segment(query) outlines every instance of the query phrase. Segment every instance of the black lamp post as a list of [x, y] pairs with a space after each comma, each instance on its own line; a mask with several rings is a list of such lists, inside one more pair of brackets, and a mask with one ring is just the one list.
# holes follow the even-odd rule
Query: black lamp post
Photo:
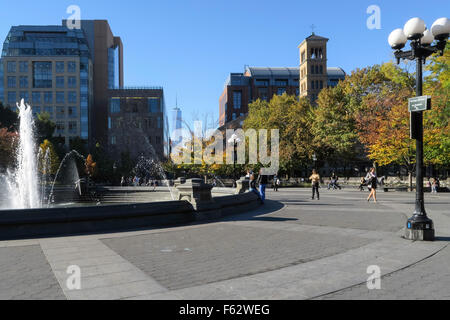
[[[441, 18], [435, 21], [430, 30], [426, 28], [424, 21], [419, 18], [411, 18], [405, 25], [403, 29], [397, 29], [392, 32], [389, 37], [389, 43], [395, 51], [395, 55], [398, 65], [402, 59], [416, 60], [416, 93], [417, 97], [422, 97], [423, 93], [423, 65], [428, 57], [433, 54], [439, 52], [443, 55], [446, 44], [450, 31], [450, 22], [448, 18]], [[434, 241], [435, 236], [434, 225], [433, 221], [428, 218], [425, 210], [424, 199], [423, 181], [424, 173], [423, 150], [423, 111], [427, 110], [431, 107], [428, 101], [429, 97], [423, 97], [425, 102], [421, 104], [419, 103], [412, 108], [410, 102], [411, 120], [411, 138], [416, 140], [416, 198], [415, 211], [412, 217], [408, 220], [406, 229], [405, 238], [413, 240]], [[407, 40], [411, 40], [411, 50], [407, 51], [400, 50], [406, 45]], [[435, 39], [438, 43], [431, 45]]]
[[317, 165], [316, 165], [318, 158], [317, 160], [317, 156], [315, 152], [312, 157], [312, 158], [314, 162], [314, 169], [317, 169]]
[[234, 148], [234, 152], [233, 173], [233, 179], [236, 180], [236, 166], [238, 157], [237, 152], [237, 146], [241, 141], [241, 140], [237, 134], [233, 134], [229, 140], [228, 142], [229, 144], [233, 144]]

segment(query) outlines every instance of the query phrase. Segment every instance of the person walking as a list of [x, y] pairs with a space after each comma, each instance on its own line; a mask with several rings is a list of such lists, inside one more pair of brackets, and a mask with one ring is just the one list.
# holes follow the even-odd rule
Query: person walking
[[320, 176], [315, 169], [314, 169], [310, 178], [312, 185], [312, 200], [315, 200], [315, 195], [317, 192], [317, 200], [320, 200], [319, 185], [320, 187]]
[[369, 187], [370, 185], [370, 194], [367, 200], [369, 203], [370, 201], [370, 199], [373, 198], [375, 203], [377, 203], [376, 193], [378, 181], [377, 178], [375, 168], [371, 168], [371, 169], [368, 174], [367, 173], [366, 180]]
[[267, 175], [263, 175], [262, 173], [262, 169], [261, 168], [257, 181], [258, 186], [259, 184], [259, 189], [262, 203], [266, 202], [265, 201], [266, 195], [265, 193], [267, 184], [268, 184], [268, 180], [269, 180]]
[[276, 176], [275, 175], [273, 182], [273, 189], [275, 192], [279, 192], [278, 191], [280, 184], [280, 179]]
[[438, 193], [437, 189], [438, 191], [438, 183], [437, 179], [433, 178], [432, 177], [431, 184], [431, 189], [433, 194], [437, 194]]

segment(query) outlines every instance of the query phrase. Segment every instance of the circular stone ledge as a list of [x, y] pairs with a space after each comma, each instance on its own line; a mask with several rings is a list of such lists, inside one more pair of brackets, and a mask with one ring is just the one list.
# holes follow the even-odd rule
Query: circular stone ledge
[[258, 197], [253, 193], [239, 194], [213, 198], [215, 204], [214, 215], [205, 215], [203, 211], [208, 211], [208, 208], [196, 210], [189, 201], [174, 201], [97, 206], [89, 206], [62, 208], [49, 208], [14, 210], [6, 210], [0, 211], [0, 240], [7, 240], [54, 236], [61, 236], [78, 234], [123, 231], [140, 228], [148, 228], [184, 224], [223, 216], [245, 212], [256, 208], [260, 205]]

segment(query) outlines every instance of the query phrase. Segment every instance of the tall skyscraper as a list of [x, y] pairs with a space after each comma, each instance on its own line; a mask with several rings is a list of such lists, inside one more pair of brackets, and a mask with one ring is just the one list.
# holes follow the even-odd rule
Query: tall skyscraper
[[180, 129], [182, 129], [182, 111], [177, 106], [171, 110], [171, 119], [172, 119], [170, 136], [173, 145], [177, 145], [182, 142], [182, 138], [179, 133], [177, 137], [176, 131]]

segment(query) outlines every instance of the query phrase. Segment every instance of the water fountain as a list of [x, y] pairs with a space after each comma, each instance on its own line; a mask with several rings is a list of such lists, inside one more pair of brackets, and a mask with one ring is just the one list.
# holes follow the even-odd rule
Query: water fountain
[[41, 206], [41, 199], [39, 189], [39, 183], [37, 165], [37, 157], [36, 146], [34, 136], [34, 122], [32, 109], [29, 105], [25, 104], [23, 98], [17, 106], [19, 111], [20, 127], [19, 131], [20, 139], [16, 156], [17, 162], [15, 171], [9, 171], [4, 179], [6, 180], [8, 204], [9, 207], [14, 209], [37, 208]]
[[[51, 152], [47, 149], [38, 147], [35, 140], [32, 108], [22, 100], [18, 105], [20, 125], [19, 134], [19, 141], [15, 155], [15, 169], [7, 169], [6, 174], [0, 174], [0, 183], [7, 187], [0, 190], [0, 239], [27, 238], [31, 236], [65, 235], [74, 233], [121, 230], [190, 222], [205, 218], [218, 217], [222, 214], [236, 213], [239, 207], [245, 210], [258, 205], [257, 198], [254, 194], [235, 195], [232, 188], [228, 194], [223, 194], [213, 201], [210, 186], [204, 187], [203, 181], [198, 179], [191, 180], [182, 187], [186, 194], [190, 195], [189, 201], [174, 201], [175, 196], [164, 171], [152, 145], [147, 141], [147, 150], [135, 168], [137, 174], [139, 170], [144, 177], [159, 177], [168, 188], [162, 188], [153, 194], [149, 188], [130, 188], [134, 194], [141, 193], [138, 200], [127, 196], [127, 188], [104, 186], [90, 186], [87, 180], [83, 188], [75, 160], [85, 158], [76, 151], [71, 151], [63, 158], [57, 172], [53, 166]], [[73, 196], [74, 200], [70, 204], [65, 200]], [[97, 199], [106, 199], [101, 204]]]

